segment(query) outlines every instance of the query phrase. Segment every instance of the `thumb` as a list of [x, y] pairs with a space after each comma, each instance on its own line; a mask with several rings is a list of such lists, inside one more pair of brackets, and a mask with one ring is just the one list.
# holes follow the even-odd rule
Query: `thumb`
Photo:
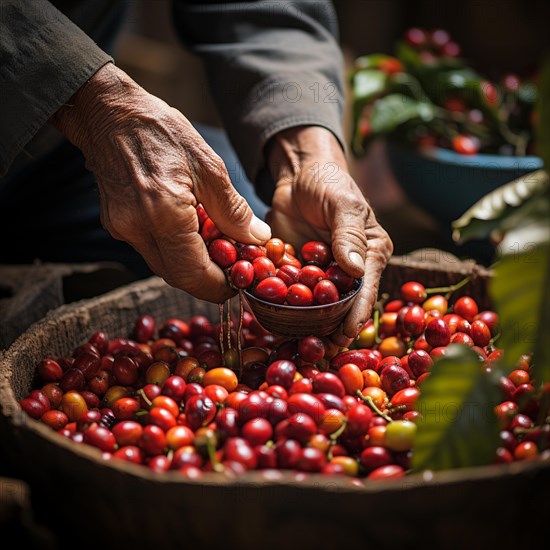
[[196, 190], [197, 199], [202, 203], [209, 216], [222, 233], [235, 240], [247, 244], [263, 244], [271, 238], [271, 229], [266, 223], [254, 215], [253, 211], [244, 198], [234, 188], [225, 169], [206, 182]]
[[331, 228], [332, 240], [332, 251], [335, 259], [340, 267], [350, 275], [357, 278], [362, 277], [365, 273], [365, 262], [367, 254], [367, 239], [365, 231], [365, 212], [363, 208], [349, 208], [340, 203], [335, 210]]

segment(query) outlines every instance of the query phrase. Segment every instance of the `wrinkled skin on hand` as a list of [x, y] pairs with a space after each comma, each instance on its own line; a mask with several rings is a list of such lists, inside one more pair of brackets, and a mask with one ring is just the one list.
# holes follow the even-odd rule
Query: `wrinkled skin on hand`
[[321, 127], [298, 127], [281, 132], [274, 137], [268, 148], [268, 155], [271, 172], [277, 183], [272, 206], [267, 218], [275, 235], [299, 247], [309, 240], [322, 240], [330, 243], [335, 260], [349, 274], [358, 278], [364, 275], [364, 285], [342, 325], [332, 338], [339, 346], [348, 346], [370, 316], [377, 297], [380, 276], [393, 252], [393, 245], [387, 233], [378, 223], [372, 209], [349, 173], [344, 154], [337, 140], [332, 133]]
[[113, 64], [107, 64], [94, 75], [53, 118], [52, 122], [84, 153], [87, 167], [94, 173], [99, 187], [102, 224], [114, 238], [128, 242], [142, 255], [152, 270], [169, 284], [184, 290], [198, 298], [220, 303], [233, 295], [221, 269], [210, 260], [205, 244], [200, 235], [196, 207], [201, 202], [209, 215], [223, 233], [234, 239], [247, 244], [264, 244], [271, 236], [269, 227], [255, 216], [243, 197], [238, 194], [232, 185], [223, 162], [179, 111], [144, 90]]

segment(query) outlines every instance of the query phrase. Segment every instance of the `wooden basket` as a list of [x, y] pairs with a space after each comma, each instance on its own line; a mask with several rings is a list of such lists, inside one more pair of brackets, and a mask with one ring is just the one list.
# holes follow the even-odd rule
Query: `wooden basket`
[[[212, 474], [195, 481], [182, 478], [176, 471], [158, 475], [143, 467], [119, 461], [103, 461], [99, 450], [69, 441], [23, 413], [17, 402], [29, 390], [36, 364], [44, 355], [61, 356], [85, 341], [96, 330], [104, 330], [112, 337], [128, 335], [138, 314], [150, 314], [160, 321], [175, 316], [185, 318], [198, 313], [217, 319], [217, 306], [195, 300], [155, 277], [119, 288], [100, 297], [61, 307], [30, 327], [0, 358], [0, 450], [6, 463], [31, 486], [37, 519], [52, 528], [64, 547], [79, 548], [240, 548], [324, 548], [341, 546], [378, 549], [408, 547], [417, 543], [427, 548], [532, 548], [545, 542], [545, 520], [550, 517], [547, 494], [550, 483], [550, 463], [533, 462], [459, 470], [367, 483], [362, 487], [354, 486], [348, 478], [311, 476], [298, 483], [288, 472], [267, 482], [257, 471], [240, 478], [229, 479], [220, 474]], [[414, 279], [432, 286], [457, 282], [466, 274], [477, 275], [466, 291], [487, 306], [485, 285], [490, 273], [473, 264], [428, 260], [417, 257], [394, 258], [382, 278], [382, 291], [395, 292], [404, 281]]]

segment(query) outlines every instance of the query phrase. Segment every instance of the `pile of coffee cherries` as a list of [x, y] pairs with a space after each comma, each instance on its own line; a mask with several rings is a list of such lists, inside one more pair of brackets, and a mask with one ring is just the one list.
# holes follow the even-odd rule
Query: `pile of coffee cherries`
[[[475, 300], [464, 295], [450, 306], [444, 294], [430, 295], [420, 283], [410, 281], [402, 286], [400, 299], [387, 301], [373, 320], [369, 320], [350, 349], [337, 348], [329, 339], [312, 336], [292, 340], [267, 333], [249, 312], [245, 312], [241, 323], [214, 323], [202, 315], [185, 320], [174, 318], [158, 323], [149, 315], [139, 317], [129, 338], [111, 338], [99, 331], [66, 357], [45, 357], [36, 367], [36, 386], [19, 404], [27, 414], [75, 442], [97, 447], [106, 460], [120, 460], [142, 465], [156, 472], [176, 471], [189, 478], [198, 478], [212, 471], [236, 477], [254, 469], [272, 477], [286, 470], [299, 480], [313, 473], [348, 476], [351, 483], [362, 485], [373, 480], [403, 477], [409, 470], [419, 413], [414, 407], [434, 361], [445, 355], [448, 344], [457, 343], [474, 349], [480, 358], [480, 368], [491, 369], [502, 353], [492, 342], [498, 331], [498, 315], [492, 311], [479, 311]], [[549, 451], [550, 425], [538, 425], [542, 390], [531, 378], [530, 357], [522, 357], [515, 371], [500, 379], [503, 401], [495, 411], [502, 424], [501, 445], [495, 452], [495, 463], [534, 459]], [[223, 341], [232, 343], [226, 350]]]
[[333, 259], [330, 245], [321, 241], [309, 241], [302, 246], [299, 259], [294, 247], [278, 238], [271, 238], [265, 246], [245, 245], [233, 241], [224, 236], [207, 215], [200, 204], [197, 209], [199, 220], [201, 235], [207, 245], [209, 254], [212, 260], [225, 271], [230, 285], [236, 290], [247, 290], [259, 299], [275, 304], [283, 304], [291, 306], [300, 306], [325, 305], [334, 303], [344, 298], [355, 289], [356, 281], [342, 270]]

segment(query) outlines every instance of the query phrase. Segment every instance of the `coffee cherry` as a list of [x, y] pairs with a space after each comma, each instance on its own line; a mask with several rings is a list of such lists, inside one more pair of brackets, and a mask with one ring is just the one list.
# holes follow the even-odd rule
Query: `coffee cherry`
[[253, 266], [249, 261], [245, 260], [240, 260], [235, 262], [231, 268], [230, 276], [231, 282], [236, 289], [244, 289], [249, 288], [252, 284], [254, 280], [255, 274]]
[[429, 33], [428, 38], [429, 43], [437, 49], [440, 49], [447, 44], [450, 40], [450, 35], [446, 30], [442, 29], [437, 29]]
[[252, 263], [255, 259], [259, 257], [266, 256], [265, 250], [260, 247], [256, 245], [241, 245], [237, 250], [237, 254], [238, 260], [244, 260]]
[[296, 283], [289, 286], [286, 298], [286, 302], [290, 305], [297, 306], [309, 306], [313, 304], [313, 294], [310, 288], [303, 284], [299, 283]]
[[433, 365], [433, 361], [430, 355], [426, 351], [422, 350], [414, 350], [409, 354], [408, 365], [415, 377], [418, 377], [428, 370]]
[[390, 464], [375, 469], [368, 474], [367, 479], [372, 480], [386, 479], [403, 477], [405, 474], [405, 470], [401, 466], [394, 464]]
[[301, 270], [297, 267], [293, 265], [283, 265], [276, 271], [276, 276], [283, 280], [284, 283], [289, 287], [294, 284], [299, 282], [299, 277]]
[[428, 325], [425, 330], [425, 334], [426, 340], [428, 344], [435, 348], [447, 346], [450, 342], [451, 334], [448, 325], [441, 319], [433, 319]]
[[404, 37], [405, 41], [410, 45], [416, 48], [419, 48], [425, 45], [427, 41], [427, 37], [425, 31], [419, 28], [410, 28], [405, 32]]
[[531, 460], [535, 458], [538, 454], [538, 450], [536, 444], [530, 441], [525, 441], [517, 445], [514, 451], [514, 459], [520, 461], [527, 460]]
[[279, 385], [286, 389], [289, 389], [296, 373], [296, 366], [293, 362], [286, 360], [278, 360], [271, 364], [266, 371], [266, 380], [269, 385]]
[[315, 286], [313, 290], [313, 297], [315, 303], [321, 305], [325, 305], [337, 302], [339, 299], [339, 294], [337, 289], [335, 285], [330, 281], [325, 279], [318, 282]]
[[390, 452], [384, 446], [371, 446], [366, 448], [361, 452], [360, 461], [363, 466], [368, 473], [380, 467], [387, 465], [392, 464], [393, 458]]
[[349, 275], [341, 268], [337, 265], [330, 265], [326, 270], [325, 277], [335, 285], [337, 289], [341, 294], [345, 294], [351, 291], [353, 288], [355, 281], [353, 277]]
[[269, 258], [265, 257], [257, 257], [252, 261], [252, 265], [254, 270], [255, 277], [257, 281], [262, 281], [268, 278], [274, 277], [277, 271], [275, 266]]
[[276, 238], [272, 238], [265, 245], [267, 257], [272, 261], [275, 266], [279, 264], [285, 254], [285, 249], [284, 242], [280, 239]]
[[57, 431], [61, 430], [66, 426], [69, 421], [67, 415], [63, 412], [59, 410], [48, 410], [41, 416], [40, 420], [51, 428]]
[[391, 365], [384, 368], [380, 375], [381, 386], [384, 391], [391, 396], [401, 390], [410, 387], [410, 379], [408, 374], [402, 367]]
[[223, 236], [222, 232], [217, 228], [215, 223], [209, 218], [206, 218], [203, 223], [201, 229], [201, 236], [205, 242], [210, 243], [210, 242], [220, 238]]
[[132, 386], [138, 381], [138, 366], [129, 356], [118, 356], [114, 359], [113, 368], [113, 373], [118, 383], [125, 386]]
[[316, 394], [321, 393], [330, 393], [342, 398], [346, 393], [344, 385], [338, 376], [329, 372], [321, 372], [314, 377], [312, 383], [313, 392]]
[[417, 304], [420, 304], [426, 300], [426, 292], [425, 288], [421, 283], [411, 281], [404, 284], [400, 289], [401, 295], [404, 301]]
[[323, 359], [325, 352], [323, 341], [319, 338], [315, 336], [310, 336], [301, 339], [298, 345], [298, 352], [303, 361], [310, 363], [315, 363]]
[[83, 413], [87, 411], [88, 409], [87, 405], [83, 397], [75, 390], [71, 390], [64, 394], [61, 403], [60, 408], [67, 416], [70, 422], [77, 421]]
[[288, 418], [284, 434], [290, 439], [295, 440], [304, 445], [308, 442], [312, 435], [316, 434], [316, 423], [311, 417], [303, 413], [297, 413]]
[[63, 375], [63, 371], [60, 365], [54, 359], [48, 358], [44, 358], [38, 366], [38, 373], [42, 381], [46, 383], [51, 382], [56, 382], [60, 380]]
[[216, 404], [209, 398], [202, 395], [198, 395], [190, 398], [185, 404], [185, 417], [187, 423], [191, 429], [196, 430], [200, 427], [208, 425], [209, 423], [213, 421], [216, 414]]
[[83, 431], [83, 442], [87, 444], [95, 447], [105, 452], [113, 453], [116, 449], [116, 439], [110, 430], [101, 426], [93, 425]]
[[252, 446], [257, 446], [265, 444], [266, 442], [270, 440], [273, 434], [273, 429], [271, 424], [268, 420], [261, 418], [250, 420], [242, 426], [241, 430], [242, 436]]
[[326, 464], [326, 457], [325, 453], [318, 449], [312, 447], [308, 447], [301, 450], [301, 454], [298, 460], [297, 467], [301, 470], [307, 472], [318, 472], [322, 471]]
[[331, 249], [327, 243], [319, 241], [309, 241], [302, 246], [301, 253], [303, 260], [306, 264], [313, 264], [321, 267], [325, 267], [333, 260]]
[[371, 409], [365, 405], [358, 403], [348, 411], [346, 415], [347, 421], [346, 430], [352, 435], [358, 435], [365, 434], [369, 429], [373, 416]]
[[314, 289], [318, 282], [322, 281], [325, 277], [325, 274], [323, 270], [317, 266], [313, 265], [305, 265], [300, 271], [298, 278], [299, 282], [307, 286], [312, 290]]
[[296, 467], [301, 456], [301, 448], [299, 443], [292, 439], [287, 439], [277, 443], [276, 447], [277, 463], [278, 467], [282, 469], [292, 469]]
[[487, 346], [491, 339], [491, 332], [489, 328], [483, 321], [479, 320], [474, 320], [472, 323], [470, 332], [473, 340], [476, 345], [482, 347]]
[[287, 402], [287, 409], [290, 415], [294, 414], [303, 413], [311, 417], [315, 422], [319, 422], [325, 411], [325, 406], [317, 396], [306, 393], [292, 393]]
[[254, 291], [255, 296], [266, 301], [277, 304], [283, 304], [287, 296], [288, 289], [284, 282], [280, 279], [276, 277], [267, 277], [258, 283]]
[[29, 398], [25, 398], [21, 400], [20, 399], [19, 404], [24, 411], [32, 418], [38, 420], [48, 411], [41, 402], [35, 399]]
[[166, 437], [164, 431], [159, 427], [155, 425], [146, 425], [144, 428], [139, 441], [139, 446], [147, 455], [152, 456], [162, 454], [166, 445]]
[[155, 321], [153, 317], [149, 315], [142, 315], [135, 320], [132, 336], [137, 342], [146, 343], [152, 339], [154, 335], [155, 331]]
[[414, 406], [417, 400], [420, 395], [419, 389], [415, 387], [409, 387], [398, 391], [392, 396], [391, 401], [391, 406], [405, 406], [407, 411], [413, 411]]
[[463, 135], [459, 135], [453, 138], [452, 145], [453, 149], [458, 153], [465, 155], [473, 155], [479, 153], [479, 146], [475, 140], [471, 136]]
[[397, 420], [387, 424], [384, 439], [384, 443], [387, 448], [394, 451], [407, 451], [412, 447], [417, 429], [416, 424], [407, 420]]
[[478, 307], [476, 302], [471, 297], [467, 296], [463, 296], [456, 301], [454, 305], [454, 312], [465, 319], [469, 322], [473, 322], [475, 318], [478, 313]]
[[414, 305], [407, 310], [404, 316], [403, 322], [405, 331], [407, 335], [417, 336], [421, 334], [424, 328], [425, 311], [422, 307], [418, 305]]
[[456, 58], [461, 55], [461, 49], [459, 45], [455, 42], [449, 41], [441, 48], [440, 53], [442, 57], [447, 57]]

